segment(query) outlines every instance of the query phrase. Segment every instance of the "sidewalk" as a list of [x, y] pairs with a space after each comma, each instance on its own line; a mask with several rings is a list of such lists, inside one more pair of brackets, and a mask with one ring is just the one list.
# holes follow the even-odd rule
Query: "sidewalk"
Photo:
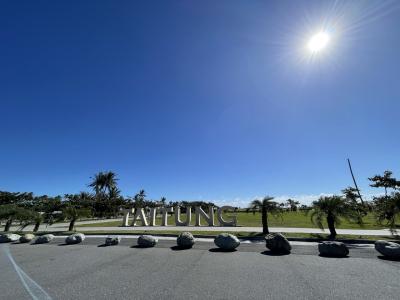
[[[151, 226], [107, 227], [81, 227], [78, 225], [89, 224], [93, 224], [105, 222], [105, 220], [98, 220], [94, 221], [84, 221], [76, 223], [76, 231], [94, 232], [113, 232], [146, 231], [189, 231], [193, 232], [202, 231], [213, 231], [236, 232], [262, 232], [262, 227], [243, 227], [239, 226], [235, 227], [224, 227], [216, 226], [212, 227], [206, 226]], [[375, 230], [351, 229], [336, 229], [337, 233], [340, 234], [363, 236], [367, 235], [372, 236], [392, 236], [391, 232], [387, 229]], [[318, 228], [301, 228], [279, 227], [271, 227], [268, 229], [272, 232], [293, 233], [313, 233], [318, 234], [325, 233], [329, 233], [328, 229], [324, 231]], [[60, 232], [67, 231], [69, 223], [58, 223], [51, 226], [41, 225], [38, 231]], [[33, 231], [33, 226], [28, 226], [22, 231]], [[11, 230], [18, 230], [18, 226], [12, 226]]]

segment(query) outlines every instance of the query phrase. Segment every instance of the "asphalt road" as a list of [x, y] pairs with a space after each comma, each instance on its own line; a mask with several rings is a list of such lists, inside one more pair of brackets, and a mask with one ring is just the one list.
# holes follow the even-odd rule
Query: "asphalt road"
[[155, 248], [144, 249], [131, 247], [136, 244], [136, 239], [124, 239], [119, 246], [103, 247], [104, 238], [87, 238], [82, 245], [64, 245], [63, 239], [58, 238], [49, 244], [40, 245], [18, 244], [0, 244], [0, 299], [208, 299], [398, 299], [400, 292], [400, 262], [381, 259], [371, 245], [359, 245], [351, 247], [349, 258], [331, 258], [319, 257], [316, 244], [294, 243], [292, 254], [281, 256], [273, 256], [266, 249], [264, 244], [254, 243], [242, 244], [237, 251], [227, 253], [217, 251], [212, 243], [206, 241], [197, 243], [192, 250], [178, 250], [174, 248], [175, 242], [170, 240], [161, 240]]

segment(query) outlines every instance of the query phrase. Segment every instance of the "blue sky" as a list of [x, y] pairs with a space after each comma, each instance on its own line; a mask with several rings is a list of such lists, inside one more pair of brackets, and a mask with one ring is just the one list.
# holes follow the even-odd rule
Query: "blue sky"
[[[345, 158], [350, 158], [361, 188], [365, 194], [375, 192], [368, 187], [368, 177], [390, 168], [399, 177], [400, 45], [400, 5], [394, 1], [134, 1], [83, 1], [1, 1], [0, 6], [0, 100], [1, 106], [0, 189], [55, 195], [86, 190], [91, 176], [101, 170], [112, 170], [118, 174], [120, 187], [124, 195], [132, 195], [143, 187], [151, 198], [165, 196], [169, 200], [207, 200], [244, 205], [254, 197], [268, 194], [282, 198], [292, 196], [306, 202], [323, 193], [336, 193], [352, 183]], [[306, 48], [309, 38], [321, 29], [330, 33], [332, 39], [326, 49], [313, 56]]]

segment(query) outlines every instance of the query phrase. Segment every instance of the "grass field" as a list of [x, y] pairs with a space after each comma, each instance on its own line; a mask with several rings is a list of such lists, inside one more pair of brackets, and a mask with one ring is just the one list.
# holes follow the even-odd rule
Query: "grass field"
[[[307, 216], [302, 212], [285, 212], [282, 216], [282, 218], [278, 217], [269, 216], [269, 227], [287, 227], [310, 228], [316, 228], [317, 226], [312, 223], [309, 216]], [[364, 219], [364, 225], [360, 227], [360, 225], [343, 220], [341, 224], [337, 226], [337, 228], [346, 229], [379, 229], [386, 228], [386, 226], [377, 224], [373, 215], [374, 214], [368, 214]], [[254, 213], [239, 212], [236, 213], [238, 226], [243, 226], [256, 227], [261, 226], [261, 213]], [[120, 220], [110, 220], [100, 223], [79, 225], [79, 227], [117, 227], [123, 225]], [[172, 215], [169, 219], [169, 225], [174, 224], [174, 219]], [[161, 225], [161, 220], [159, 216], [156, 220], [156, 225]], [[192, 214], [192, 220], [191, 225], [194, 225], [194, 214]], [[185, 215], [180, 219], [185, 220]], [[201, 224], [205, 224], [204, 220]], [[215, 221], [217, 222], [216, 216]], [[326, 224], [324, 224], [325, 228]]]

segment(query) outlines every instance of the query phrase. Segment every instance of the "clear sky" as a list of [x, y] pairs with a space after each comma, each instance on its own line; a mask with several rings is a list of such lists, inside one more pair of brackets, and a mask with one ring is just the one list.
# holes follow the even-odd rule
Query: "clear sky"
[[[120, 187], [124, 195], [132, 195], [142, 188], [154, 199], [164, 196], [169, 200], [209, 200], [244, 205], [255, 196], [271, 195], [283, 198], [290, 195], [303, 201], [324, 193], [336, 193], [352, 183], [346, 161], [349, 156], [362, 191], [371, 194], [367, 178], [390, 168], [400, 178], [400, 2], [394, 1], [200, 1], [0, 1], [0, 190], [23, 191], [53, 195], [87, 190], [90, 177], [98, 171], [112, 170], [118, 174]], [[332, 39], [324, 50], [313, 55], [306, 46], [311, 36], [323, 29]]]

